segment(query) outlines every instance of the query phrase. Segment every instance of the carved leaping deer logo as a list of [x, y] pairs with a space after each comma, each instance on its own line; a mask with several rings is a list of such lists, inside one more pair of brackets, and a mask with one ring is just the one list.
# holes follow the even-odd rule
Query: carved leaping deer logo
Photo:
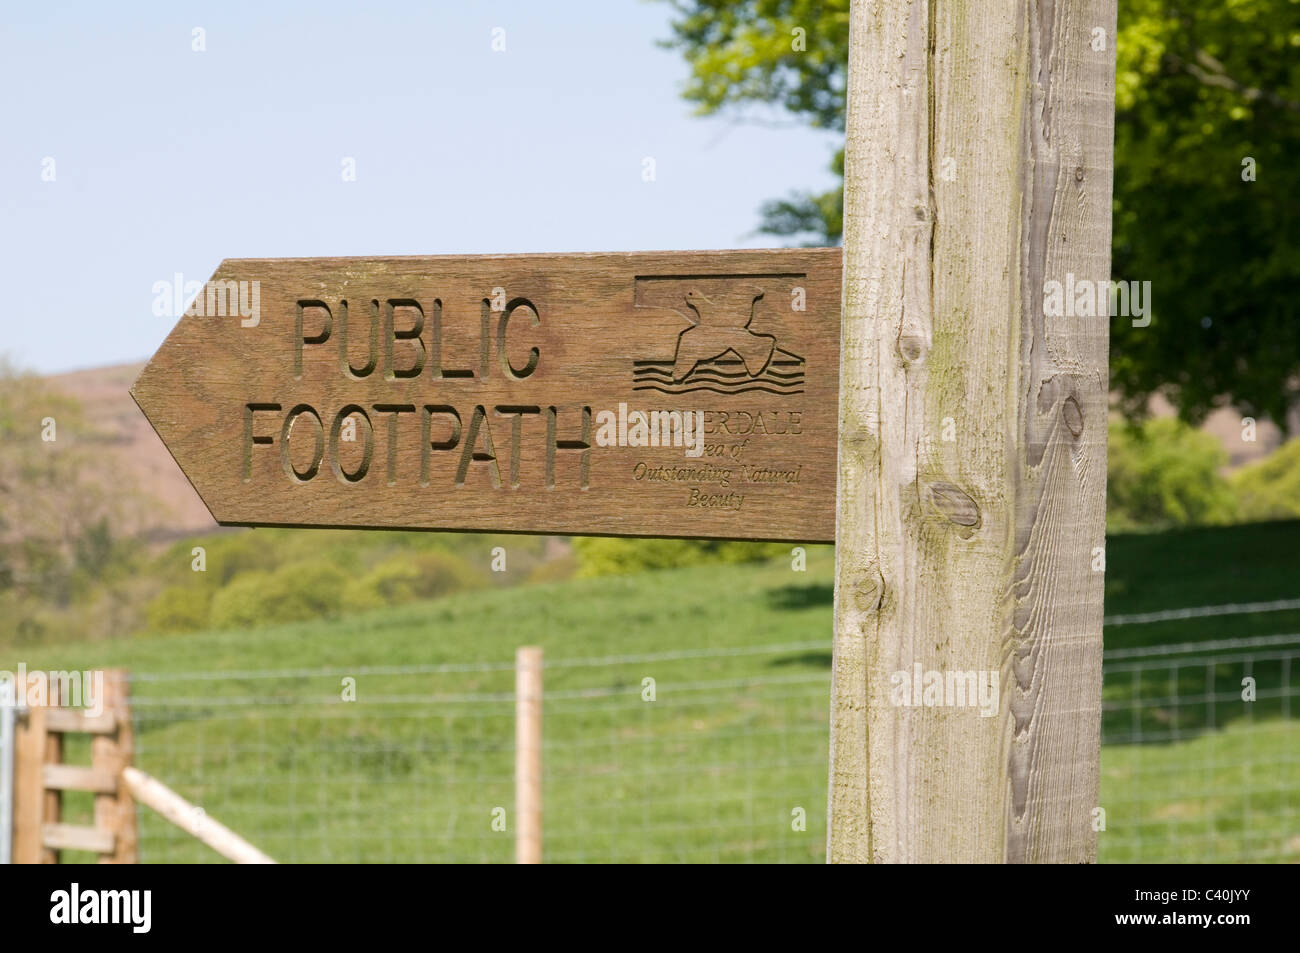
[[634, 389], [676, 394], [698, 391], [732, 394], [760, 391], [784, 396], [802, 393], [804, 381], [804, 358], [779, 346], [776, 334], [765, 332], [783, 327], [779, 317], [764, 301], [764, 288], [751, 283], [711, 277], [698, 280], [672, 279], [678, 286], [652, 301], [637, 306], [652, 307], [685, 319], [690, 325], [678, 333], [672, 358], [634, 360]]
[[763, 289], [750, 286], [707, 296], [696, 290], [688, 290], [683, 297], [697, 317], [692, 326], [679, 333], [672, 373], [673, 381], [683, 381], [699, 363], [722, 357], [732, 351], [741, 359], [749, 376], [756, 377], [768, 366], [776, 347], [776, 337], [755, 332], [748, 327], [752, 320], [754, 303], [764, 295]]

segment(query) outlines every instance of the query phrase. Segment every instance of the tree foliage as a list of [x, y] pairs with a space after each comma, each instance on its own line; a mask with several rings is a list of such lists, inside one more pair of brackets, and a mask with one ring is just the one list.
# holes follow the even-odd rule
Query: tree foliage
[[121, 480], [101, 452], [103, 436], [88, 426], [79, 404], [35, 375], [20, 372], [0, 357], [0, 643], [32, 643], [68, 630], [93, 637], [117, 631], [125, 621], [123, 606], [132, 582], [132, 570], [138, 547], [121, 532], [143, 501]]
[[1152, 281], [1153, 321], [1146, 329], [1117, 318], [1112, 329], [1112, 379], [1133, 411], [1153, 392], [1162, 391], [1192, 421], [1225, 398], [1246, 413], [1285, 423], [1286, 411], [1300, 396], [1300, 212], [1295, 175], [1300, 147], [1300, 3], [1295, 0], [1231, 0], [1191, 4], [1166, 0], [1127, 0], [1121, 6], [1121, 30], [1117, 52], [1116, 187], [1112, 270], [1117, 278]]
[[[1223, 0], [1195, 4], [1183, 0], [1123, 0], [1115, 49], [1117, 65], [1114, 241], [1112, 273], [1116, 279], [1152, 282], [1152, 323], [1141, 329], [1122, 317], [1113, 321], [1112, 378], [1131, 416], [1140, 414], [1155, 391], [1168, 396], [1186, 420], [1195, 421], [1225, 402], [1285, 426], [1286, 412], [1300, 397], [1300, 192], [1294, 183], [1300, 146], [1300, 0]], [[685, 95], [704, 114], [731, 110], [746, 118], [774, 108], [816, 127], [843, 131], [849, 0], [673, 0], [677, 13], [669, 46], [680, 49], [691, 69]], [[762, 232], [835, 243], [841, 236], [842, 193], [837, 189], [819, 196], [800, 192], [764, 204]], [[833, 159], [833, 170], [842, 176], [842, 151]]]
[[129, 493], [92, 478], [105, 470], [95, 451], [96, 435], [87, 428], [80, 406], [71, 398], [50, 388], [40, 377], [19, 371], [0, 359], [0, 590], [37, 591], [56, 604], [65, 605], [83, 590], [87, 581], [111, 570], [115, 544], [114, 527], [128, 501]]
[[[730, 110], [749, 120], [766, 121], [774, 108], [814, 127], [843, 133], [849, 12], [848, 0], [671, 0], [679, 16], [672, 22], [673, 38], [665, 44], [682, 51], [692, 70], [683, 96], [696, 105], [701, 116]], [[788, 238], [803, 237], [806, 244], [838, 243], [842, 230], [842, 188], [818, 194], [801, 191], [763, 205], [761, 232]], [[843, 149], [832, 159], [831, 171], [843, 178]]]
[[1257, 521], [1281, 519], [1300, 519], [1300, 438], [1294, 438], [1264, 459], [1244, 467], [1232, 476], [1232, 484], [1239, 503], [1240, 518], [1244, 521]]
[[1159, 418], [1136, 425], [1112, 421], [1109, 434], [1107, 528], [1110, 533], [1138, 530], [1162, 530], [1185, 526], [1229, 523], [1235, 519], [1236, 501], [1227, 482], [1219, 473], [1228, 461], [1226, 452], [1218, 439], [1175, 418]]
[[743, 563], [760, 561], [790, 552], [787, 544], [737, 541], [670, 539], [660, 538], [627, 539], [596, 537], [575, 537], [573, 541], [578, 563], [577, 576], [581, 578], [632, 574], [646, 571], [718, 563]]

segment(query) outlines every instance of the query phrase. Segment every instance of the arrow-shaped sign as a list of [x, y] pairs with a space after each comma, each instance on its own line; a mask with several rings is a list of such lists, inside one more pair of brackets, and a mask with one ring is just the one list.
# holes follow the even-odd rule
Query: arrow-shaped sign
[[331, 526], [821, 541], [834, 539], [841, 252], [836, 248], [751, 251], [403, 258], [226, 260], [204, 287], [131, 389], [135, 399], [219, 524]]

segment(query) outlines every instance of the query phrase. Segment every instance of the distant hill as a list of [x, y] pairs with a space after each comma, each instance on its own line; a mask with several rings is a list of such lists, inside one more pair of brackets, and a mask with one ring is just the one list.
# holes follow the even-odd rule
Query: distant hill
[[150, 504], [140, 518], [140, 525], [129, 528], [147, 538], [162, 540], [219, 529], [207, 509], [131, 397], [128, 391], [144, 364], [136, 363], [91, 369], [49, 376], [49, 383], [81, 402], [88, 425], [104, 435], [104, 452], [112, 457], [115, 468], [128, 477]]

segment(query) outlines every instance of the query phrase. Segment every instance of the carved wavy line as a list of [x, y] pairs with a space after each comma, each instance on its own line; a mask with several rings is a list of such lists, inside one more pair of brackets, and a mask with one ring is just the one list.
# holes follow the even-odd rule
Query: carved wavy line
[[[698, 374], [707, 373], [722, 378], [750, 378], [749, 374], [745, 372], [740, 372], [733, 374], [726, 373], [707, 367], [698, 367], [691, 374]], [[636, 379], [661, 377], [671, 379], [670, 372], [646, 369], [633, 372]], [[777, 372], [769, 369], [758, 377], [772, 377], [784, 379], [802, 379], [804, 375], [801, 371], [790, 373]]]
[[732, 382], [728, 381], [719, 381], [706, 378], [692, 378], [682, 381], [660, 381], [656, 380], [636, 381], [635, 385], [674, 387], [688, 387], [698, 384], [711, 384], [730, 389], [751, 385], [761, 385], [786, 392], [803, 386], [804, 381], [786, 382], [778, 382], [759, 380]]
[[755, 391], [760, 391], [782, 396], [787, 396], [804, 393], [802, 389], [794, 390], [776, 390], [766, 386], [758, 385], [748, 385], [735, 388], [720, 389], [714, 387], [689, 384], [677, 389], [670, 389], [655, 385], [646, 385], [634, 386], [632, 390], [651, 390], [674, 395], [686, 393], [693, 391], [709, 391], [726, 395], [731, 395]]
[[[671, 367], [675, 362], [671, 360], [633, 360], [633, 366], [650, 368], [661, 367]], [[797, 366], [805, 364], [805, 360], [791, 355], [791, 359], [773, 359], [770, 364], [784, 366]], [[743, 361], [736, 359], [717, 360], [713, 359], [704, 363], [709, 365], [724, 366], [735, 366], [742, 365]]]
[[[692, 373], [709, 373], [724, 378], [746, 378], [751, 376], [746, 372], [729, 373], [705, 366], [697, 366]], [[804, 376], [802, 370], [789, 373], [775, 371], [768, 369], [759, 376], [771, 376], [788, 379]], [[644, 369], [633, 372], [635, 377], [646, 377], [667, 376], [671, 372], [655, 369]]]

